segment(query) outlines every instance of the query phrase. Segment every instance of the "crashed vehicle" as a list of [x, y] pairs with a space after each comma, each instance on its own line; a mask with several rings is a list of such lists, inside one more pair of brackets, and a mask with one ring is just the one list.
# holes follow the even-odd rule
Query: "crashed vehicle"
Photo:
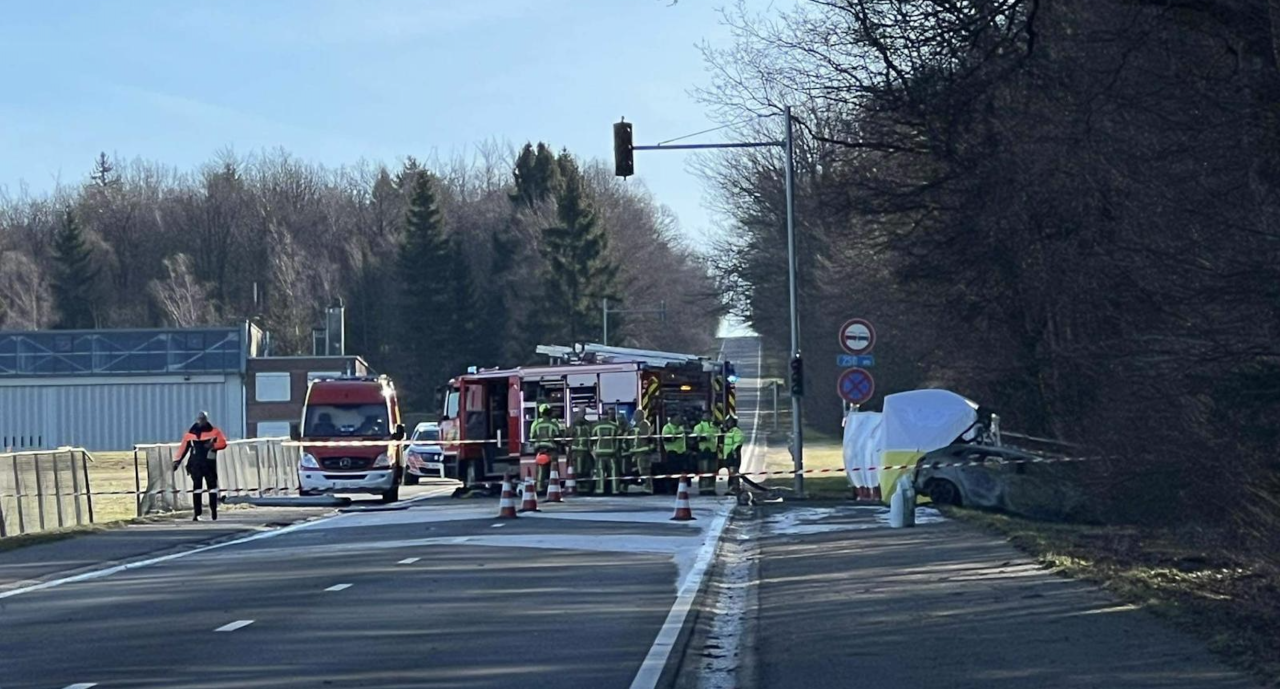
[[[884, 397], [883, 412], [851, 412], [845, 420], [844, 455], [847, 479], [857, 495], [889, 501], [901, 476], [909, 476], [922, 500], [944, 504], [1001, 510], [1036, 517], [1057, 517], [1066, 514], [1079, 515], [1083, 499], [1072, 474], [1077, 469], [1076, 465], [1041, 462], [1047, 457], [1025, 449], [1004, 445], [998, 417], [971, 400], [947, 390], [929, 389], [897, 393]], [[1005, 436], [1023, 438], [1006, 432]]]
[[1050, 519], [1069, 517], [1086, 517], [1084, 495], [1074, 474], [1079, 469], [1079, 465], [1049, 461], [1043, 456], [1012, 447], [970, 443], [958, 443], [928, 453], [918, 462], [914, 475], [914, 484], [918, 493], [939, 504], [998, 510], [1035, 518]]

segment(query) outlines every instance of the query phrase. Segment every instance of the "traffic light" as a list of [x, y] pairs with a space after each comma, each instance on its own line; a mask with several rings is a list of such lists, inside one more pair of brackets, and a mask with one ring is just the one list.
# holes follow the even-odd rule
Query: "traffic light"
[[804, 392], [803, 379], [803, 365], [801, 357], [797, 355], [790, 362], [790, 375], [791, 395], [797, 397], [803, 396]]
[[624, 121], [613, 124], [614, 137], [615, 175], [624, 178], [634, 174], [633, 142], [632, 133], [632, 124]]

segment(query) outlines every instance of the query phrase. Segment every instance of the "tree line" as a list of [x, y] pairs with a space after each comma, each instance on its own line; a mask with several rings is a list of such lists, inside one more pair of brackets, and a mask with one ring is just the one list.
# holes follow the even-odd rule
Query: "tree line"
[[[1104, 456], [1081, 474], [1083, 488], [1107, 518], [1178, 519], [1243, 526], [1241, 532], [1274, 549], [1280, 509], [1280, 225], [1280, 9], [1265, 0], [1209, 0], [1200, 2], [1021, 0], [823, 0], [772, 16], [755, 15], [741, 7], [726, 14], [738, 40], [728, 49], [704, 50], [716, 80], [701, 96], [743, 139], [778, 138], [781, 106], [794, 104], [802, 141], [797, 152], [802, 345], [809, 371], [806, 411], [816, 423], [834, 430], [840, 413], [834, 390], [837, 327], [845, 317], [866, 316], [879, 326], [876, 373], [880, 393], [942, 385], [995, 408], [1009, 428], [1079, 443]], [[787, 333], [781, 156], [769, 149], [704, 158], [703, 173], [716, 182], [739, 252], [717, 251], [714, 271], [736, 312], [748, 319], [776, 352], [786, 351]]]
[[395, 168], [365, 162], [335, 169], [312, 164], [279, 150], [244, 156], [226, 153], [188, 173], [155, 163], [98, 156], [84, 182], [39, 196], [23, 192], [0, 196], [0, 330], [191, 326], [255, 321], [271, 334], [274, 354], [310, 354], [310, 334], [326, 307], [340, 300], [347, 308], [347, 352], [363, 355], [375, 369], [396, 375], [412, 406], [427, 412], [437, 386], [469, 366], [513, 365], [533, 361], [536, 344], [598, 340], [602, 328], [601, 299], [610, 299], [612, 308], [669, 304], [667, 321], [609, 318], [610, 341], [648, 348], [708, 352], [722, 306], [705, 260], [683, 240], [674, 215], [639, 186], [616, 181], [604, 167], [539, 142], [510, 152], [495, 144], [478, 147], [474, 156], [426, 165], [411, 157]]

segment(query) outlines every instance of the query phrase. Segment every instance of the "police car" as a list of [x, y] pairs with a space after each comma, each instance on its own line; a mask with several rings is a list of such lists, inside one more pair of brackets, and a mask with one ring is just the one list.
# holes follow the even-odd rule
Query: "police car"
[[403, 482], [407, 485], [416, 485], [421, 477], [435, 477], [444, 478], [443, 448], [440, 442], [441, 432], [438, 424], [433, 422], [420, 423], [414, 428], [406, 454], [406, 469]]

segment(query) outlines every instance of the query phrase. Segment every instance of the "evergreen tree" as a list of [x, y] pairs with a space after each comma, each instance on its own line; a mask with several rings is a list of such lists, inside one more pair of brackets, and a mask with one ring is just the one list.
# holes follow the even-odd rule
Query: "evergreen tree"
[[500, 226], [490, 233], [490, 258], [484, 281], [484, 288], [477, 292], [478, 317], [477, 322], [477, 342], [483, 345], [479, 363], [483, 365], [501, 365], [511, 362], [513, 354], [511, 341], [513, 333], [511, 305], [512, 301], [513, 274], [519, 242]]
[[548, 337], [563, 344], [595, 339], [602, 330], [600, 300], [608, 297], [614, 304], [619, 300], [615, 289], [618, 267], [607, 257], [607, 237], [596, 216], [582, 175], [573, 157], [566, 151], [557, 159], [557, 168], [563, 185], [557, 199], [558, 225], [543, 229], [540, 247], [545, 263], [543, 282], [543, 307], [538, 314]]
[[56, 327], [64, 329], [88, 329], [96, 326], [96, 314], [97, 292], [95, 286], [101, 269], [73, 210], [68, 207], [64, 212], [63, 221], [54, 238], [54, 257], [56, 264], [53, 291], [55, 304], [60, 314]]
[[399, 261], [402, 327], [398, 338], [400, 374], [409, 406], [419, 411], [428, 411], [436, 388], [457, 373], [469, 355], [474, 335], [475, 302], [469, 272], [456, 241], [452, 242], [447, 238], [431, 175], [417, 171], [414, 178]]
[[535, 149], [532, 144], [526, 143], [517, 159], [514, 171], [515, 190], [511, 194], [512, 200], [518, 205], [531, 208], [541, 203], [558, 196], [563, 190], [563, 181], [559, 163], [551, 148], [540, 141]]

